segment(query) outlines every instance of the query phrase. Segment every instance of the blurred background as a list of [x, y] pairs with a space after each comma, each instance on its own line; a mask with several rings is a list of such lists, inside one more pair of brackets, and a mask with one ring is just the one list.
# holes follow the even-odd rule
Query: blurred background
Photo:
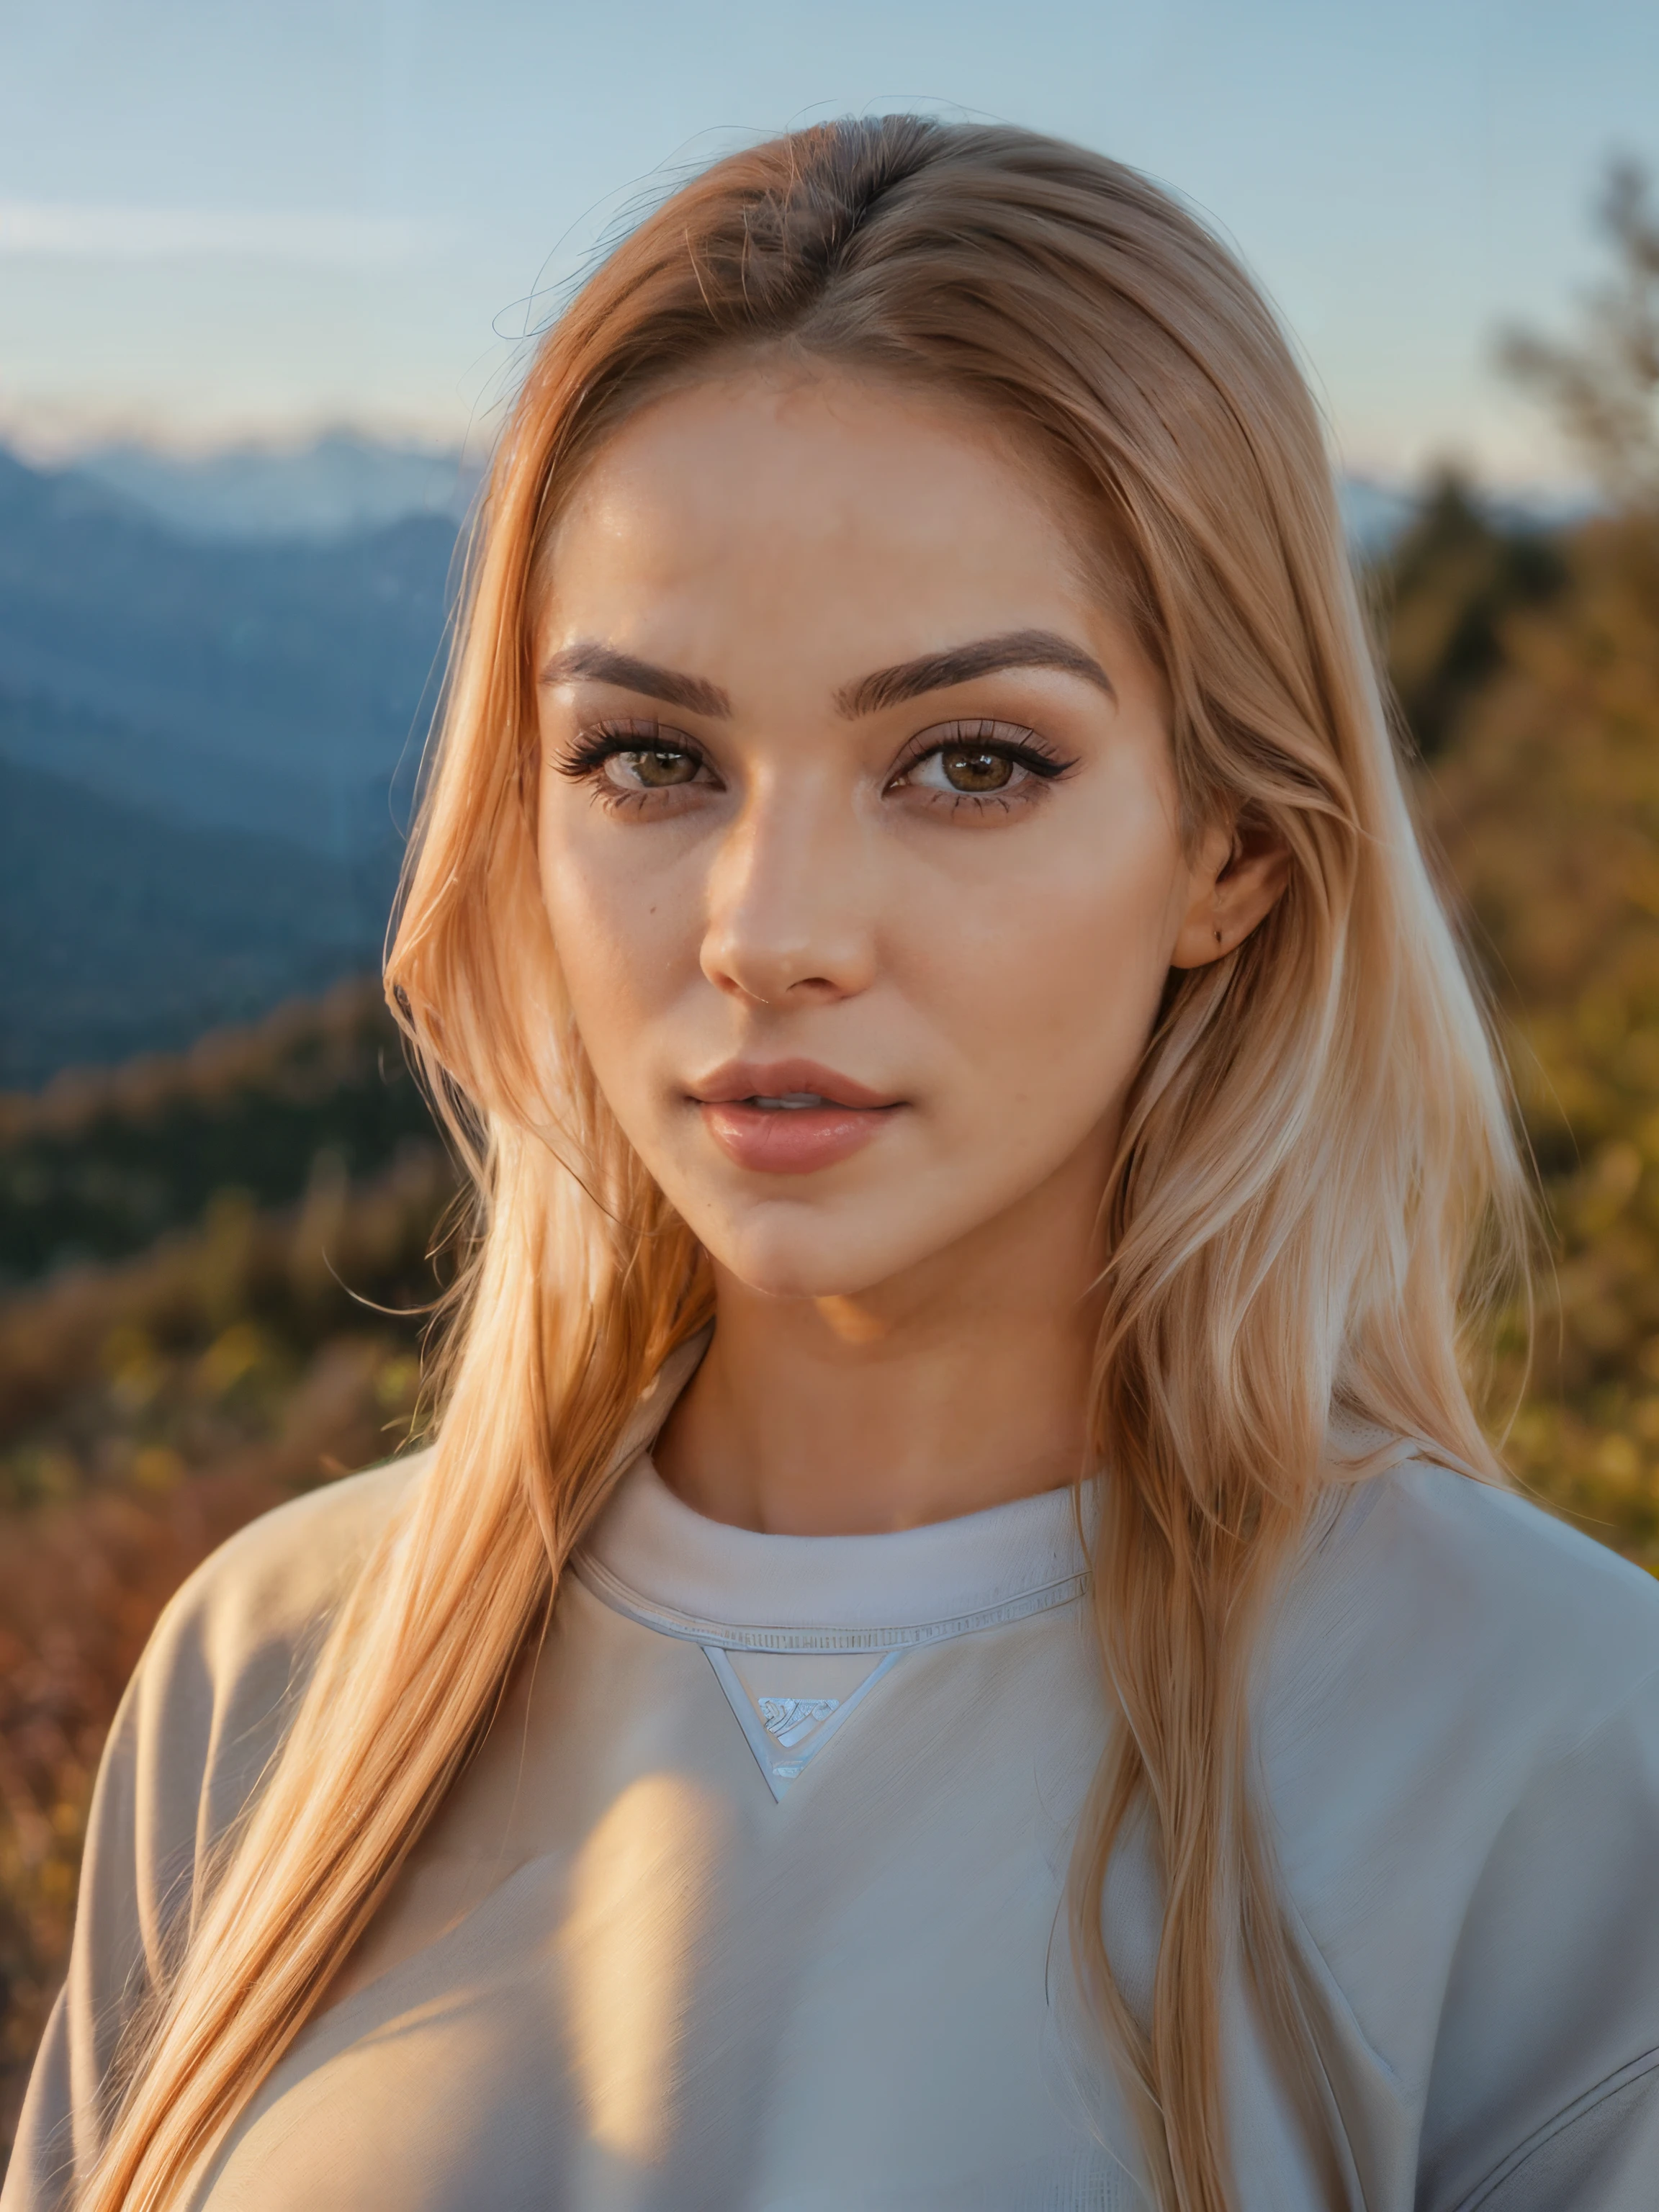
[[530, 343], [629, 213], [727, 147], [828, 114], [900, 107], [1017, 120], [1092, 143], [1174, 184], [1229, 235], [1282, 309], [1321, 399], [1417, 802], [1504, 1028], [1547, 1201], [1553, 1249], [1530, 1371], [1505, 1347], [1511, 1464], [1552, 1508], [1659, 1572], [1659, 9], [1608, 0], [1252, 0], [951, 1], [574, 5], [558, 0], [0, 0], [0, 2147], [64, 1957], [87, 1796], [105, 1727], [160, 1604], [204, 1553], [252, 1513], [398, 1446], [415, 1413], [422, 1314], [441, 1284], [434, 1244], [453, 1185], [374, 977], [443, 652], [459, 529]]

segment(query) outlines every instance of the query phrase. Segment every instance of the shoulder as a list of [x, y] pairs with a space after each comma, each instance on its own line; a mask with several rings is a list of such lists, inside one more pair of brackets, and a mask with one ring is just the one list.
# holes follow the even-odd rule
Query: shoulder
[[1611, 1550], [1582, 1534], [1516, 1491], [1473, 1477], [1420, 1454], [1406, 1459], [1364, 1487], [1364, 1513], [1354, 1517], [1356, 1534], [1363, 1523], [1374, 1524], [1374, 1540], [1395, 1542], [1418, 1554], [1440, 1559], [1476, 1604], [1506, 1609], [1521, 1595], [1549, 1614], [1604, 1614], [1610, 1626], [1653, 1635], [1659, 1622], [1659, 1583]]
[[1352, 1808], [1369, 1808], [1382, 1834], [1453, 1828], [1468, 1847], [1577, 1744], [1623, 1714], [1628, 1724], [1659, 1731], [1659, 1582], [1515, 1493], [1415, 1457], [1339, 1495], [1291, 1583], [1267, 1649], [1261, 1723], [1265, 1752], [1303, 1831], [1340, 1833]]
[[1335, 1506], [1290, 1589], [1280, 1637], [1280, 1683], [1295, 1705], [1309, 1687], [1297, 1680], [1310, 1668], [1353, 1694], [1384, 1699], [1402, 1722], [1414, 1705], [1418, 1726], [1512, 1734], [1529, 1760], [1565, 1749], [1659, 1676], [1659, 1582], [1518, 1495], [1419, 1456], [1364, 1482]]
[[177, 1591], [160, 1617], [113, 1720], [103, 1750], [86, 1834], [69, 1984], [54, 2016], [24, 2135], [39, 2147], [76, 2124], [71, 2076], [102, 2080], [113, 2064], [124, 2024], [163, 1975], [173, 1935], [187, 1919], [202, 1863], [246, 1804], [279, 1743], [313, 1655], [361, 1565], [422, 1474], [424, 1454], [334, 1482], [263, 1516], [217, 1549]]
[[165, 1976], [178, 1931], [187, 1925], [203, 1859], [241, 1811], [277, 1746], [310, 1655], [362, 1563], [422, 1474], [423, 1455], [337, 1481], [261, 1516], [216, 1551], [176, 1593], [158, 1621], [106, 1737], [88, 1823], [68, 1982], [52, 2014], [21, 2119], [12, 2167], [19, 2203], [59, 2203], [64, 2170], [95, 2155], [100, 2103], [88, 2086], [112, 2079], [125, 2029]]
[[430, 1459], [424, 1451], [365, 1470], [301, 1495], [252, 1521], [210, 1554], [174, 1594], [158, 1624], [157, 1642], [185, 1636], [197, 1644], [218, 1670], [232, 1669], [252, 1653], [271, 1645], [298, 1650], [332, 1609]]
[[1261, 1747], [1286, 1885], [1297, 1914], [1330, 1976], [1333, 1997], [1420, 2113], [1425, 2169], [1466, 2187], [1539, 2126], [1659, 2045], [1659, 1921], [1648, 1903], [1659, 1834], [1659, 1583], [1517, 1495], [1419, 1458], [1362, 1482], [1338, 1502], [1296, 1575], [1269, 1647], [1261, 1719]]
[[130, 1762], [147, 1778], [151, 1790], [181, 1812], [186, 1805], [199, 1844], [234, 1817], [279, 1739], [283, 1719], [331, 1617], [361, 1566], [428, 1463], [423, 1452], [335, 1481], [290, 1501], [248, 1524], [212, 1553], [174, 1594], [156, 1625], [112, 1730], [107, 1765]]

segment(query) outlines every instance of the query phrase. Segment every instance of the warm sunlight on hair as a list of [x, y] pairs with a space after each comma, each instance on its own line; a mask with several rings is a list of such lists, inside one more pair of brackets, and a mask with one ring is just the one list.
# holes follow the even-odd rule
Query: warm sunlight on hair
[[[1527, 1208], [1502, 1077], [1412, 830], [1358, 611], [1316, 413], [1275, 319], [1229, 251], [1168, 192], [1109, 159], [1016, 130], [891, 118], [823, 125], [728, 158], [672, 196], [595, 273], [544, 340], [501, 441], [470, 561], [465, 612], [386, 980], [477, 1187], [479, 1237], [454, 1319], [435, 1453], [341, 1606], [266, 1782], [226, 1844], [131, 2054], [126, 2098], [78, 2197], [82, 2212], [175, 2204], [302, 2030], [404, 1860], [475, 1753], [567, 1573], [617, 1485], [629, 1423], [671, 1352], [720, 1323], [659, 1447], [669, 1504], [745, 1537], [859, 1542], [1049, 1495], [1105, 1468], [1091, 1524], [1092, 1696], [1120, 1713], [1079, 1824], [1069, 1883], [1071, 1954], [1164, 2212], [1237, 2206], [1224, 1994], [1236, 1969], [1309, 2163], [1334, 2193], [1342, 2156], [1316, 2026], [1327, 2000], [1284, 1887], [1250, 1721], [1252, 1668], [1322, 1502], [1409, 1449], [1495, 1478], [1464, 1367], [1489, 1297], [1520, 1265]], [[652, 2076], [684, 2002], [682, 1901], [640, 1919], [667, 1850], [716, 1850], [683, 1785], [664, 1776], [600, 1810], [578, 1868], [571, 1957], [586, 1990], [576, 2062], [601, 2138], [647, 2163], [659, 2153]], [[930, 1312], [963, 1335], [937, 1366], [937, 1462], [860, 1455], [829, 1383], [774, 1452], [763, 1378], [745, 1431], [732, 1412], [738, 1370], [861, 1358], [879, 1443], [884, 1347], [925, 1337]], [[1107, 1952], [1101, 1903], [1114, 1851], [1133, 1846], [1157, 1865], [1158, 1930], [1144, 1976]], [[851, 1697], [725, 1687], [759, 1761]]]

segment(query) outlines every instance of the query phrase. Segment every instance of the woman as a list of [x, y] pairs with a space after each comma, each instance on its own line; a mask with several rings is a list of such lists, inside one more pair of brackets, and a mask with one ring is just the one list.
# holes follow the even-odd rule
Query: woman
[[71, 1980], [41, 2055], [7, 2209], [134, 2207], [1113, 2208], [1636, 2212], [1659, 2171], [1659, 1591], [1504, 1491], [1467, 1395], [1459, 1351], [1524, 1217], [1503, 1089], [1413, 838], [1362, 637], [1314, 410], [1268, 310], [1211, 234], [1133, 172], [1021, 132], [894, 118], [815, 129], [727, 161], [666, 202], [594, 276], [544, 344], [494, 467], [440, 748], [387, 972], [390, 993], [474, 1167], [483, 1221], [433, 1449], [297, 1501], [228, 1545], [169, 1608], [116, 1723], [100, 1779]]

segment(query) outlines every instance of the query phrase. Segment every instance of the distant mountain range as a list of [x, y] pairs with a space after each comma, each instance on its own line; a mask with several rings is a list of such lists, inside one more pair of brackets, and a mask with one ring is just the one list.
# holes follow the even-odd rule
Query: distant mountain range
[[[453, 513], [416, 509], [370, 523], [274, 536], [270, 503], [252, 502], [246, 532], [218, 541], [167, 525], [137, 495], [78, 470], [40, 471], [0, 452], [0, 1089], [35, 1085], [61, 1066], [182, 1043], [216, 1022], [250, 1017], [293, 992], [314, 989], [377, 958], [439, 672], [458, 534]], [[376, 479], [383, 506], [394, 470]]]
[[94, 449], [76, 462], [74, 474], [82, 481], [119, 494], [179, 534], [209, 542], [341, 538], [419, 515], [441, 517], [454, 526], [465, 516], [478, 485], [480, 468], [459, 452], [410, 449], [335, 432], [300, 447], [237, 449], [198, 456], [180, 456], [131, 445]]
[[118, 1060], [143, 1051], [185, 1046], [208, 1027], [255, 1017], [293, 994], [318, 990], [374, 962], [396, 876], [392, 855], [356, 868], [314, 855], [298, 844], [235, 829], [197, 830], [107, 800], [68, 779], [0, 760], [0, 1091], [32, 1087], [66, 1064]]
[[449, 517], [417, 514], [343, 537], [209, 544], [173, 532], [131, 501], [70, 472], [39, 472], [0, 453], [0, 723], [5, 757], [64, 774], [103, 794], [200, 825], [260, 829], [343, 859], [388, 832], [388, 793], [398, 764], [418, 751], [442, 635], [457, 527]]

